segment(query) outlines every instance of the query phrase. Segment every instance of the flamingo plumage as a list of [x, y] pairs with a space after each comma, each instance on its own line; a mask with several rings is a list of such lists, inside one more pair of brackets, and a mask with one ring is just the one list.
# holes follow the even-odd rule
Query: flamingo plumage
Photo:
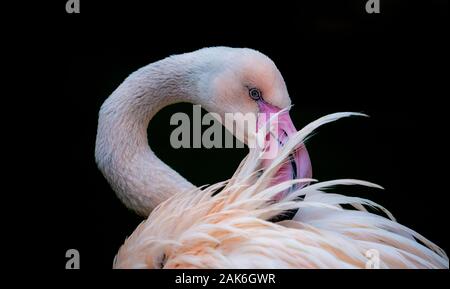
[[[283, 79], [273, 62], [261, 53], [248, 49], [213, 47], [170, 57], [149, 65], [132, 74], [105, 102], [100, 111], [96, 148], [96, 161], [102, 172], [125, 205], [148, 218], [142, 222], [120, 248], [113, 264], [113, 268], [365, 268], [368, 260], [367, 252], [375, 250], [379, 255], [379, 268], [449, 268], [448, 258], [443, 250], [416, 232], [396, 222], [391, 213], [380, 205], [365, 199], [323, 192], [327, 188], [339, 185], [360, 185], [381, 188], [373, 183], [351, 179], [316, 182], [312, 177], [311, 165], [304, 143], [307, 137], [319, 126], [342, 118], [361, 114], [347, 112], [332, 114], [318, 119], [297, 132], [288, 117], [290, 101]], [[276, 157], [269, 161], [260, 156], [267, 147], [251, 149], [231, 179], [206, 187], [197, 188], [157, 158], [148, 146], [146, 129], [150, 120], [162, 107], [181, 101], [202, 104], [209, 111], [222, 115], [227, 112], [260, 113], [275, 112], [281, 121], [279, 129], [288, 137], [281, 141]], [[291, 220], [273, 221], [276, 217], [290, 210], [298, 210]], [[262, 97], [255, 100], [247, 96], [247, 89], [255, 87], [262, 92]], [[366, 206], [384, 211], [387, 218], [367, 211]], [[344, 209], [343, 204], [351, 204], [355, 209]], [[255, 134], [266, 134], [263, 129]]]

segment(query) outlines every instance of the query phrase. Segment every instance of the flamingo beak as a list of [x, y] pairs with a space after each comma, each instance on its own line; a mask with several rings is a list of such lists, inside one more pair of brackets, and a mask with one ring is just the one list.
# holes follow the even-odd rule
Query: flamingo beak
[[[303, 145], [289, 155], [289, 162], [283, 165], [276, 174], [272, 182], [273, 185], [289, 180], [295, 179], [312, 178], [312, 168], [310, 159], [306, 147]], [[277, 146], [282, 147], [286, 144], [290, 137], [297, 132], [297, 131], [289, 115], [289, 111], [283, 111], [278, 116], [277, 120], [278, 126], [277, 131], [278, 129], [276, 144]], [[266, 119], [269, 119], [270, 115], [281, 111], [282, 109], [262, 101], [259, 105], [261, 113], [266, 114]], [[294, 186], [287, 191], [278, 194], [275, 199], [277, 200], [281, 199], [294, 190], [299, 189], [307, 185], [309, 183], [302, 183]], [[270, 164], [271, 160], [268, 159], [263, 161], [264, 168]]]

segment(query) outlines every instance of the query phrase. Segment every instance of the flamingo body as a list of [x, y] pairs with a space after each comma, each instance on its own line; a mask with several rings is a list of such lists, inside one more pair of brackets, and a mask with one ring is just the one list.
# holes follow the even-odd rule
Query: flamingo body
[[[304, 141], [317, 127], [340, 118], [359, 114], [339, 113], [325, 116], [297, 131], [288, 114], [291, 102], [284, 80], [273, 62], [266, 56], [254, 50], [222, 47], [213, 47], [166, 58], [148, 65], [131, 74], [105, 101], [100, 110], [95, 152], [97, 165], [118, 196], [127, 207], [148, 218], [131, 235], [120, 249], [114, 261], [114, 268], [366, 268], [371, 255], [377, 254], [377, 266], [384, 268], [449, 268], [448, 257], [440, 248], [416, 232], [399, 224], [387, 210], [369, 200], [324, 192], [324, 189], [338, 185], [354, 185], [379, 186], [367, 182], [355, 180], [341, 180], [313, 183], [311, 164]], [[235, 173], [229, 180], [204, 188], [197, 188], [158, 158], [148, 145], [147, 127], [152, 117], [163, 107], [178, 102], [189, 102], [202, 105], [205, 109], [222, 117], [227, 113], [254, 114], [276, 114], [279, 126], [272, 132], [272, 124], [258, 119], [258, 131], [253, 134], [244, 134], [241, 141], [248, 143], [255, 137], [265, 139], [267, 135], [278, 134], [278, 138], [262, 147], [252, 148]], [[291, 220], [275, 221], [276, 217], [294, 209], [298, 211]], [[245, 130], [242, 124], [236, 122], [223, 125], [232, 132]], [[261, 155], [269, 148], [278, 148], [274, 158], [266, 159]], [[388, 218], [367, 211], [366, 207], [376, 208], [384, 212]], [[342, 204], [351, 204], [355, 210], [343, 209]], [[267, 124], [270, 129], [269, 134], [261, 128]]]

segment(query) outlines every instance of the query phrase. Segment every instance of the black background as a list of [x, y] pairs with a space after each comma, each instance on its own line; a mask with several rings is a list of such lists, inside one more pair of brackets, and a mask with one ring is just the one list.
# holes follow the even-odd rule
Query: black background
[[[290, 115], [298, 129], [325, 114], [342, 111], [364, 112], [372, 117], [346, 119], [323, 127], [308, 143], [315, 178], [321, 180], [340, 178], [359, 178], [377, 183], [385, 187], [384, 191], [355, 188], [338, 192], [370, 198], [388, 208], [401, 223], [421, 233], [448, 252], [449, 248], [446, 232], [447, 204], [442, 200], [447, 193], [444, 138], [448, 131], [444, 122], [446, 114], [445, 99], [448, 95], [448, 1], [431, 1], [381, 0], [381, 14], [366, 14], [364, 0], [275, 2], [266, 4], [259, 1], [215, 3], [211, 1], [190, 3], [169, 2], [163, 5], [123, 1], [116, 3], [100, 1], [95, 4], [81, 0], [81, 14], [65, 14], [65, 1], [55, 4], [45, 4], [45, 14], [38, 14], [38, 26], [29, 25], [33, 33], [29, 40], [44, 63], [39, 67], [51, 89], [44, 92], [49, 114], [42, 115], [51, 130], [48, 157], [56, 162], [39, 162], [47, 208], [38, 211], [44, 217], [40, 240], [50, 247], [45, 258], [50, 267], [64, 269], [65, 251], [73, 247], [80, 251], [82, 268], [111, 268], [113, 258], [119, 247], [142, 219], [121, 204], [95, 165], [94, 150], [98, 111], [102, 103], [126, 76], [140, 67], [170, 55], [212, 46], [250, 47], [266, 54], [276, 63], [285, 80], [294, 105]], [[210, 184], [230, 176], [246, 153], [246, 149], [176, 150], [169, 147], [170, 115], [176, 111], [191, 112], [191, 105], [181, 104], [164, 109], [149, 125], [150, 145], [159, 157], [196, 185]]]

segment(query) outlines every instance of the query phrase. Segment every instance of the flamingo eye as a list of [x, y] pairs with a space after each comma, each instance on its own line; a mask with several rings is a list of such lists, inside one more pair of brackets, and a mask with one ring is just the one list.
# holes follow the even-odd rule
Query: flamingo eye
[[256, 88], [251, 88], [249, 91], [249, 95], [252, 99], [256, 101], [261, 99], [262, 98], [262, 94], [260, 90]]

